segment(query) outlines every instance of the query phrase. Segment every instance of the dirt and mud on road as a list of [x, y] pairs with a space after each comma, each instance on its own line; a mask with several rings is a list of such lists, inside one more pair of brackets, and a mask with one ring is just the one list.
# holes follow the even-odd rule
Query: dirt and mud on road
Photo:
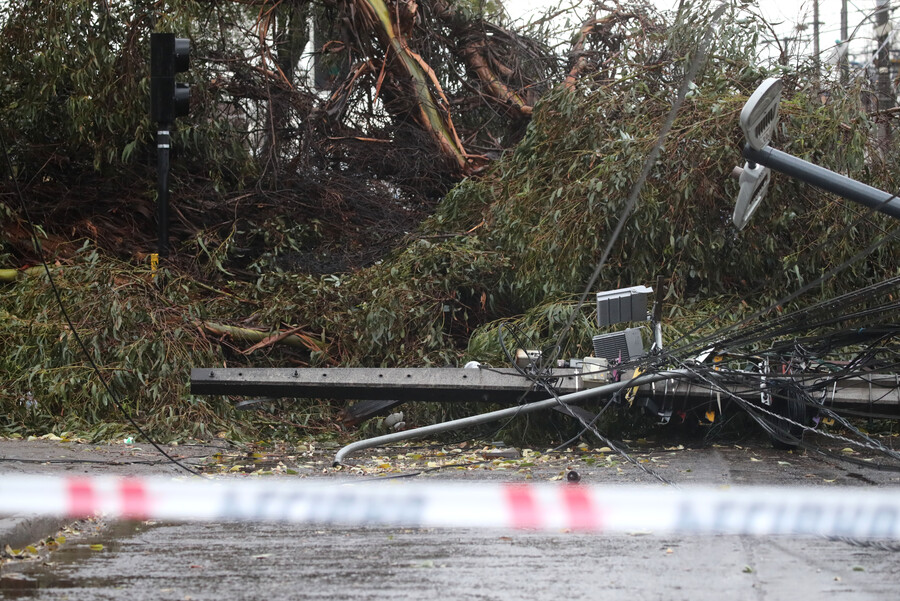
[[[453, 529], [331, 528], [270, 524], [179, 524], [140, 522], [107, 525], [85, 523], [42, 545], [0, 566], [0, 597], [28, 599], [380, 599], [418, 599], [435, 596], [447, 599], [578, 599], [600, 597], [616, 599], [783, 599], [787, 598], [896, 599], [900, 593], [900, 554], [889, 545], [866, 546], [818, 537], [672, 536], [642, 531], [607, 536], [581, 533]], [[418, 478], [463, 480], [542, 481], [561, 479], [574, 470], [585, 483], [596, 485], [659, 484], [652, 476], [605, 448], [577, 448], [561, 453], [477, 443], [380, 448], [351, 458], [356, 467], [331, 468], [335, 448], [309, 445], [240, 448], [216, 442], [166, 448], [187, 462], [227, 478], [256, 478], [269, 473], [292, 477], [320, 477], [358, 480], [419, 472]], [[849, 463], [802, 451], [774, 451], [764, 441], [699, 447], [642, 440], [628, 443], [633, 459], [667, 479], [682, 484], [739, 485], [759, 484], [809, 487], [811, 496], [825, 487], [900, 487], [900, 474], [871, 467], [865, 455], [837, 448], [831, 450], [856, 462]], [[165, 462], [146, 444], [95, 445], [41, 441], [0, 441], [0, 473], [179, 475], [180, 470]]]
[[[361, 478], [409, 476], [449, 479], [523, 481], [560, 481], [573, 469], [586, 484], [658, 483], [650, 471], [676, 484], [846, 486], [851, 485], [900, 486], [900, 472], [877, 468], [882, 458], [878, 453], [841, 446], [839, 441], [831, 447], [817, 447], [831, 456], [807, 450], [776, 451], [762, 438], [734, 444], [705, 444], [668, 439], [641, 439], [618, 442], [628, 452], [626, 458], [605, 446], [589, 446], [583, 443], [558, 451], [540, 447], [528, 448], [508, 446], [502, 442], [470, 441], [454, 444], [413, 441], [397, 446], [376, 448], [350, 455], [343, 466], [331, 467], [339, 445], [332, 442], [263, 443], [240, 445], [220, 440], [161, 446], [170, 456], [201, 473], [235, 476], [285, 476], [338, 478]], [[95, 444], [49, 436], [30, 440], [0, 439], [0, 474], [115, 475], [185, 475], [184, 471], [147, 443], [136, 441]], [[892, 448], [899, 436], [885, 436], [881, 443]]]

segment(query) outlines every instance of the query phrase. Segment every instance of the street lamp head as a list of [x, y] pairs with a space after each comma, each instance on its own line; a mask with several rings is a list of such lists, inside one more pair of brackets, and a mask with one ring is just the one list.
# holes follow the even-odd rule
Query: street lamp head
[[777, 124], [782, 86], [781, 80], [777, 78], [769, 78], [762, 83], [751, 96], [745, 105], [740, 115], [740, 124], [748, 144], [755, 150], [760, 150], [767, 146], [770, 142]]
[[741, 171], [739, 179], [740, 188], [732, 219], [735, 226], [738, 230], [742, 230], [747, 224], [753, 214], [760, 205], [766, 194], [771, 180], [771, 174], [770, 169], [761, 165], [746, 163]]

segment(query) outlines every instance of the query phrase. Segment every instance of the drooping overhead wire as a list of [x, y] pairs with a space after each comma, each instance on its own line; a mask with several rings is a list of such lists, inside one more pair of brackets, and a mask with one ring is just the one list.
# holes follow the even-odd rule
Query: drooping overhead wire
[[6, 164], [25, 218], [29, 225], [30, 233], [34, 247], [42, 265], [60, 311], [82, 354], [90, 365], [91, 369], [119, 411], [137, 432], [155, 448], [166, 459], [181, 469], [193, 475], [200, 475], [197, 470], [178, 460], [168, 453], [137, 423], [103, 375], [70, 317], [70, 313], [62, 299], [61, 294], [44, 255], [43, 248], [37, 233], [38, 229], [33, 221], [24, 195], [20, 187], [14, 171], [10, 154], [3, 135], [0, 130], [0, 147], [4, 155]]
[[687, 336], [696, 331], [696, 327], [690, 332], [682, 336], [672, 344], [676, 345], [668, 353], [683, 356], [711, 347], [723, 348], [735, 349], [742, 338], [735, 336], [728, 338], [726, 334], [740, 331], [745, 327], [778, 308], [784, 306], [811, 290], [820, 286], [833, 277], [870, 254], [875, 250], [889, 242], [897, 239], [900, 234], [900, 226], [895, 226], [891, 231], [875, 240], [868, 246], [821, 276], [739, 321], [721, 328], [712, 333], [690, 341], [679, 347], [679, 343], [685, 340]]
[[715, 10], [679, 87], [677, 95], [661, 128], [655, 144], [644, 160], [640, 174], [632, 186], [621, 214], [597, 264], [565, 326], [561, 329], [557, 337], [556, 348], [561, 348], [573, 325], [576, 317], [580, 311], [599, 278], [602, 271], [628, 220], [634, 211], [646, 181], [656, 164], [668, 135], [695, 78], [706, 58], [709, 46], [720, 19], [727, 7], [727, 3], [722, 2]]

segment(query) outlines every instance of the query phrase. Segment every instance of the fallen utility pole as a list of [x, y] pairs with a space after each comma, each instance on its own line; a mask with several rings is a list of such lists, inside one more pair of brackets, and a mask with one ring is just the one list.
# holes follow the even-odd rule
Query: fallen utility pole
[[[546, 399], [546, 390], [514, 369], [416, 368], [193, 368], [191, 374], [191, 393], [198, 395], [224, 395], [271, 398], [321, 398], [347, 400], [374, 400], [408, 402], [475, 402], [518, 403]], [[837, 407], [876, 406], [885, 413], [900, 413], [900, 374], [872, 374], [833, 381], [822, 374], [767, 375], [769, 385], [781, 380], [814, 391], [824, 405]], [[750, 400], [764, 392], [757, 383], [709, 383], [686, 377], [684, 373], [668, 371], [662, 374], [679, 373], [677, 378], [663, 377], [625, 387], [639, 387], [638, 396], [650, 398], [660, 404], [681, 401], [695, 402], [733, 395]], [[583, 391], [602, 395], [606, 386], [591, 388], [585, 381], [585, 374], [573, 369], [561, 369], [553, 372], [548, 381], [561, 396]], [[759, 374], [746, 374], [758, 381]], [[739, 380], [739, 375], [731, 374], [731, 380]]]
[[[268, 397], [349, 399], [353, 400], [368, 399], [407, 401], [468, 402], [476, 401], [505, 403], [535, 400], [546, 397], [545, 390], [535, 390], [532, 381], [513, 369], [417, 368], [301, 368], [193, 368], [191, 374], [191, 393], [203, 395], [213, 394]], [[580, 376], [574, 369], [554, 372], [555, 387], [563, 394], [577, 391], [585, 387]]]
[[546, 409], [558, 409], [581, 414], [583, 409], [568, 405], [590, 399], [606, 397], [625, 389], [636, 389], [644, 407], [651, 408], [666, 421], [676, 407], [697, 407], [704, 403], [719, 405], [733, 397], [764, 404], [763, 397], [778, 389], [780, 382], [805, 389], [816, 402], [826, 407], [840, 408], [857, 407], [886, 416], [900, 414], [900, 374], [875, 374], [835, 380], [821, 374], [768, 375], [762, 387], [759, 382], [759, 374], [746, 373], [747, 380], [743, 381], [740, 373], [721, 374], [713, 381], [698, 380], [690, 369], [663, 371], [592, 387], [586, 387], [585, 374], [571, 369], [561, 370], [545, 380], [551, 383], [558, 396], [550, 399], [543, 386], [512, 369], [418, 368], [325, 368], [321, 369], [259, 368], [194, 368], [191, 379], [191, 393], [294, 398], [362, 399], [375, 402], [375, 410], [355, 417], [360, 421], [375, 414], [378, 409], [392, 408], [403, 401], [510, 403], [512, 407], [451, 421], [384, 435], [354, 443], [340, 450], [335, 459], [336, 466], [350, 453], [363, 449], [477, 425]]

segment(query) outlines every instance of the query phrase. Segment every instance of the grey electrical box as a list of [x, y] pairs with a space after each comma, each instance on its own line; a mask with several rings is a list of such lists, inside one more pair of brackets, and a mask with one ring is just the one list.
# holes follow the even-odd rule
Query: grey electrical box
[[643, 286], [632, 287], [597, 293], [597, 316], [598, 326], [602, 327], [630, 321], [645, 321], [647, 317], [648, 295], [653, 292], [652, 288]]
[[629, 328], [623, 331], [594, 336], [592, 340], [595, 357], [606, 359], [610, 365], [620, 362], [627, 362], [643, 356], [645, 353], [639, 328]]

